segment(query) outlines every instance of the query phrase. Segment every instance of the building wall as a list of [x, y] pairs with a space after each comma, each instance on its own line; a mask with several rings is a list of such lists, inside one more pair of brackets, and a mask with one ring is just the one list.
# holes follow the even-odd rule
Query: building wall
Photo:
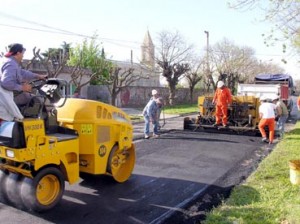
[[[71, 78], [70, 74], [66, 73], [60, 73], [57, 78], [63, 79], [65, 80], [69, 83], [70, 83], [71, 79]], [[87, 98], [88, 93], [87, 95], [87, 93], [89, 85], [89, 84], [86, 85], [81, 88], [80, 94], [82, 96], [80, 97]], [[90, 78], [89, 76], [83, 75], [82, 78], [81, 82], [84, 83], [86, 83]], [[74, 92], [74, 89], [70, 89], [72, 88], [71, 84], [68, 84], [71, 86], [69, 86], [70, 90], [70, 94]]]
[[127, 70], [132, 69], [133, 69], [133, 74], [137, 76], [144, 77], [148, 77], [146, 78], [142, 78], [133, 82], [130, 86], [154, 86], [152, 87], [160, 86], [160, 73], [158, 72], [153, 68], [143, 64], [137, 63], [128, 62], [124, 61], [111, 61], [115, 64], [121, 69], [119, 74], [121, 74]]
[[[121, 107], [143, 108], [145, 105], [151, 97], [151, 92], [154, 87], [135, 86], [131, 86], [127, 88], [124, 88], [118, 97], [116, 106]], [[109, 104], [110, 100], [110, 95], [108, 90], [106, 86], [94, 86], [92, 85], [88, 87], [87, 98], [90, 99], [104, 102]], [[176, 101], [176, 104], [185, 104], [190, 102], [189, 89], [185, 88], [177, 89], [175, 101]], [[169, 89], [165, 87], [158, 87], [154, 88], [160, 93], [160, 95], [166, 103], [168, 101]], [[198, 90], [198, 89], [194, 91], [193, 103], [197, 103], [198, 96], [203, 95], [205, 91]]]
[[[46, 74], [47, 71], [42, 64], [38, 61], [33, 61], [35, 62], [32, 62], [28, 69], [33, 72], [39, 74]], [[72, 94], [74, 91], [74, 89], [72, 89], [71, 78], [71, 74], [65, 71], [66, 69], [59, 74], [58, 74], [56, 78], [59, 78], [64, 80], [68, 82], [69, 83], [69, 87], [70, 93], [68, 94]], [[81, 88], [81, 90], [80, 94], [83, 98], [87, 98], [87, 91], [89, 84], [86, 85]], [[81, 78], [81, 83], [85, 83], [89, 81], [90, 79], [91, 78], [87, 75], [83, 75]], [[28, 60], [24, 60], [23, 63], [24, 68], [30, 61]], [[88, 71], [87, 74], [89, 74]]]

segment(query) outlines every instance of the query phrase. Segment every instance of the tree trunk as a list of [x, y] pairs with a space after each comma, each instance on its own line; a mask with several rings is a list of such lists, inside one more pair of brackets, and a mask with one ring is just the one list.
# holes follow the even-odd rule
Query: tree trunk
[[116, 95], [116, 93], [112, 93], [111, 96], [111, 104], [112, 106], [116, 106], [117, 93]]
[[175, 105], [175, 97], [176, 87], [175, 85], [171, 85], [170, 83], [169, 88], [169, 104], [172, 105], [170, 106]]
[[189, 88], [190, 92], [190, 103], [193, 103], [193, 98], [194, 86], [190, 86], [190, 90]]
[[209, 93], [210, 89], [210, 86], [211, 84], [209, 80], [206, 84], [206, 93]]

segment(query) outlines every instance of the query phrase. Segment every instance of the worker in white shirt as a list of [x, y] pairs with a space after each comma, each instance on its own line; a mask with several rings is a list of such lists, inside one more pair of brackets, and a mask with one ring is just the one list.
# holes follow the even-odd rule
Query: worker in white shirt
[[[262, 136], [262, 141], [267, 143], [272, 144], [274, 139], [275, 123], [275, 115], [276, 105], [273, 103], [269, 101], [268, 101], [266, 97], [263, 96], [260, 98], [261, 104], [259, 107], [259, 115], [261, 120], [260, 121], [258, 126], [259, 128], [259, 130]], [[265, 130], [265, 126], [268, 126], [269, 134], [269, 141], [267, 138]]]

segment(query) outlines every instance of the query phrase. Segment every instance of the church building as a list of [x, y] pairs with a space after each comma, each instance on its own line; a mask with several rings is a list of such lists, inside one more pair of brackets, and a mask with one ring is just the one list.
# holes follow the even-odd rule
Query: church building
[[129, 61], [112, 61], [123, 70], [127, 69], [132, 68], [134, 69], [133, 73], [136, 75], [140, 75], [143, 77], [147, 77], [146, 79], [144, 78], [138, 80], [131, 84], [131, 86], [138, 86], [159, 87], [160, 85], [160, 74], [157, 70], [155, 66], [155, 47], [154, 45], [151, 37], [149, 31], [147, 31], [144, 37], [143, 44], [142, 42], [141, 49], [141, 58], [139, 63], [133, 62], [132, 58], [132, 54], [131, 56], [131, 60]]

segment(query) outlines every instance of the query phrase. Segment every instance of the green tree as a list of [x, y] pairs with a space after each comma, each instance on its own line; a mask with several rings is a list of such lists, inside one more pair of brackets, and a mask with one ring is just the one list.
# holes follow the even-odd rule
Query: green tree
[[149, 77], [141, 72], [135, 72], [133, 67], [127, 68], [122, 68], [114, 62], [110, 60], [106, 59], [106, 55], [104, 49], [96, 42], [97, 36], [96, 36], [89, 41], [87, 39], [83, 41], [83, 43], [78, 45], [70, 50], [70, 55], [68, 65], [72, 66], [72, 82], [75, 86], [77, 91], [80, 91], [81, 87], [87, 84], [87, 82], [82, 82], [83, 74], [90, 76], [90, 83], [93, 85], [103, 85], [107, 86], [111, 96], [111, 104], [116, 106], [116, 100], [122, 89], [127, 87], [136, 81], [140, 79], [146, 79]]
[[[80, 92], [81, 88], [89, 83], [93, 85], [101, 84], [105, 84], [104, 80], [108, 79], [109, 73], [113, 67], [113, 63], [105, 58], [104, 50], [97, 42], [97, 36], [95, 35], [91, 40], [85, 39], [81, 44], [77, 44], [76, 47], [70, 49], [68, 64], [70, 66], [71, 72], [72, 82], [75, 86], [77, 91]], [[90, 78], [86, 81], [82, 82], [84, 75]]]

